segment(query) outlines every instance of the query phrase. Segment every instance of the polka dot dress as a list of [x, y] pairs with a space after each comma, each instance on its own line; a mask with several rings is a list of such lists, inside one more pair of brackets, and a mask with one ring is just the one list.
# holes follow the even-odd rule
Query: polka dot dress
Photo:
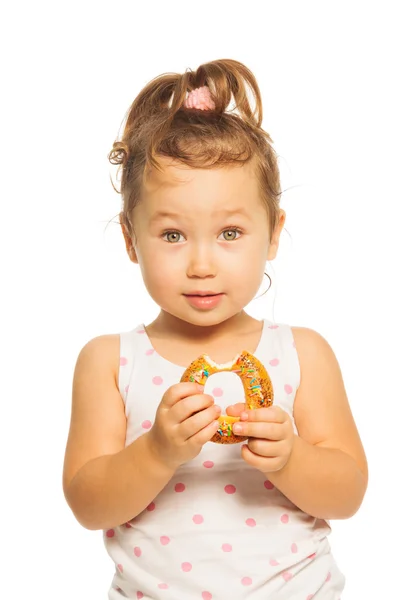
[[[345, 580], [332, 555], [327, 537], [331, 531], [329, 523], [306, 514], [300, 510], [257, 470], [248, 465], [241, 457], [241, 444], [225, 445], [206, 443], [196, 458], [178, 469], [168, 484], [143, 512], [128, 522], [104, 531], [104, 545], [115, 565], [115, 572], [108, 594], [109, 600], [133, 599], [160, 600], [273, 600], [339, 600]], [[167, 388], [179, 381], [185, 369], [166, 360], [154, 350], [142, 324], [121, 334], [119, 388], [126, 407], [127, 425], [126, 446], [151, 429], [159, 402]], [[291, 327], [264, 320], [262, 335], [255, 355], [266, 366], [274, 388], [274, 401], [293, 418], [293, 402], [300, 380], [300, 368]], [[233, 373], [223, 372], [210, 376], [204, 392], [212, 394], [224, 412], [228, 405], [244, 401], [244, 392], [239, 378]]]

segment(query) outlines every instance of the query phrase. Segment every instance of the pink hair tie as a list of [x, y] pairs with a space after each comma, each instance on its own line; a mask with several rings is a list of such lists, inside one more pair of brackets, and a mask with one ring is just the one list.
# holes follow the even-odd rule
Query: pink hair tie
[[192, 108], [204, 110], [211, 110], [215, 109], [215, 104], [211, 97], [210, 90], [208, 86], [204, 86], [191, 91], [188, 95], [184, 102], [184, 108]]

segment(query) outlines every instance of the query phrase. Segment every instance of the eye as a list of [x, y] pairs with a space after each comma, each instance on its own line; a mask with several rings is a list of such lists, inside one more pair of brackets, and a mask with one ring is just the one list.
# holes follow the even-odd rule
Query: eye
[[233, 241], [239, 238], [235, 237], [234, 238], [235, 234], [241, 234], [242, 232], [239, 228], [235, 227], [230, 227], [230, 228], [223, 231], [222, 234], [223, 235], [225, 236], [225, 234], [231, 234], [227, 237], [224, 237], [224, 241]]
[[[224, 236], [224, 241], [233, 241], [237, 239], [237, 234], [241, 234], [243, 232], [239, 228], [235, 227], [231, 227], [225, 230], [220, 234]], [[169, 231], [165, 231], [162, 235], [162, 239], [166, 239], [164, 240], [168, 242], [173, 244], [180, 241], [179, 237], [182, 235], [179, 231], [171, 230]]]
[[170, 243], [177, 243], [175, 242], [179, 241], [179, 237], [181, 234], [177, 231], [167, 231], [163, 233], [162, 238], [165, 239], [165, 235], [167, 237], [166, 241]]

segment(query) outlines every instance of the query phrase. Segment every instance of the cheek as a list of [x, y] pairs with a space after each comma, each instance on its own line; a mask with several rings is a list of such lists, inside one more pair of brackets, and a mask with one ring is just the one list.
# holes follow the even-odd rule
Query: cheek
[[266, 261], [266, 255], [265, 250], [261, 245], [254, 245], [252, 244], [245, 248], [240, 252], [236, 252], [230, 256], [226, 257], [228, 260], [222, 261], [224, 265], [229, 266], [229, 270], [234, 270], [241, 279], [248, 281], [262, 277]]
[[147, 284], [167, 288], [176, 280], [178, 274], [182, 274], [182, 267], [179, 260], [177, 260], [168, 252], [164, 252], [154, 249], [155, 248], [150, 246], [143, 249], [142, 253], [139, 257], [139, 262], [141, 267], [143, 278]]

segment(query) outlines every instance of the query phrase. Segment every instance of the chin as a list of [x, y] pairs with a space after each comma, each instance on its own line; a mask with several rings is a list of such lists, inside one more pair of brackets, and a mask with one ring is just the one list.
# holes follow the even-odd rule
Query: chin
[[234, 317], [244, 309], [240, 308], [234, 311], [219, 310], [215, 309], [199, 311], [194, 310], [178, 315], [173, 315], [178, 318], [194, 326], [205, 327], [211, 327], [219, 325]]

